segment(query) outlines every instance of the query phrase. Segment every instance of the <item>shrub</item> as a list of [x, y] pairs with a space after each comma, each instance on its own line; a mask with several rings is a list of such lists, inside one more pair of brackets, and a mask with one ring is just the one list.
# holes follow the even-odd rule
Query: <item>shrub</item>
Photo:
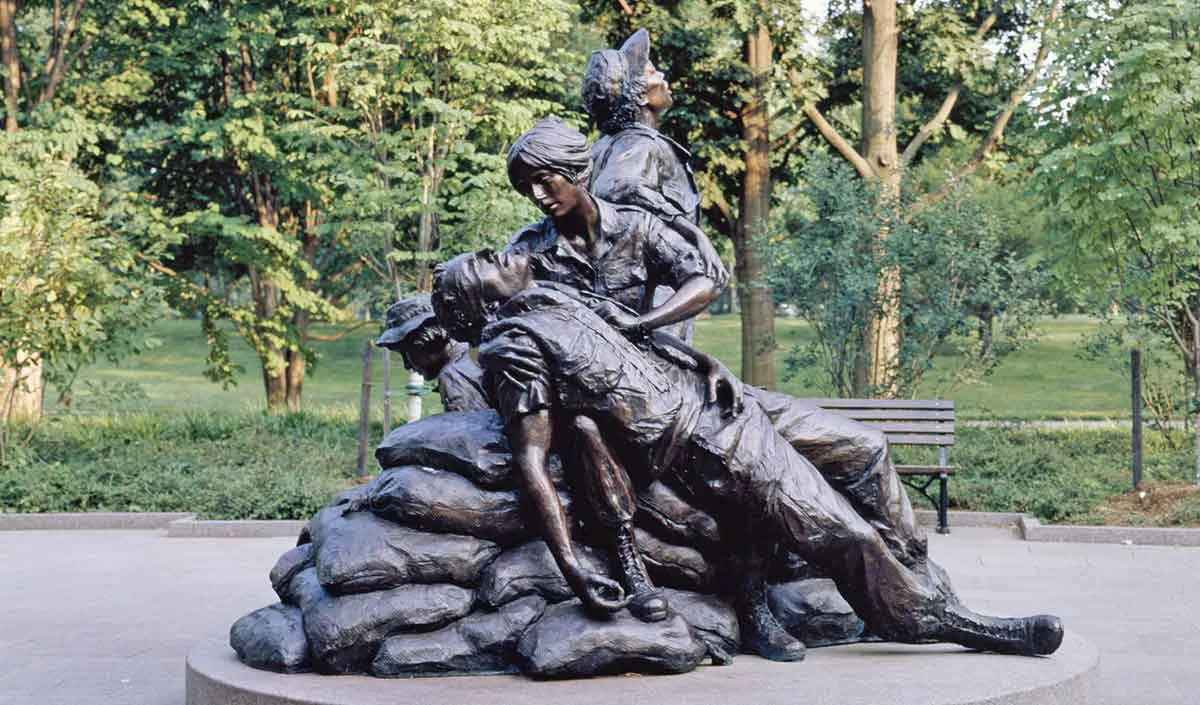
[[267, 418], [260, 414], [168, 413], [104, 414], [90, 417], [64, 417], [51, 419], [34, 430], [29, 443], [0, 469], [0, 507], [9, 511], [191, 511], [210, 519], [305, 519], [351, 482], [356, 449], [356, 427], [352, 414], [328, 411]]
[[[1063, 522], [1081, 519], [1108, 498], [1131, 489], [1129, 432], [1125, 429], [1044, 429], [1030, 425], [1013, 424], [995, 427], [969, 427], [959, 430], [950, 460], [959, 471], [950, 484], [951, 505], [959, 510], [1027, 512], [1045, 520]], [[1177, 443], [1173, 447], [1159, 434], [1146, 434], [1144, 478], [1148, 481], [1188, 479], [1190, 473], [1189, 454], [1185, 444]], [[902, 448], [898, 456], [904, 461], [929, 459], [920, 452]], [[913, 495], [915, 506], [921, 506], [925, 499]]]

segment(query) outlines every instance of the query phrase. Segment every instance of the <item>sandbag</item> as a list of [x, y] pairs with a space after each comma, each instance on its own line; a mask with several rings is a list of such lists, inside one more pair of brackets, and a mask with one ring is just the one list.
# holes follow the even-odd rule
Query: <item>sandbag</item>
[[517, 494], [513, 491], [491, 491], [481, 489], [463, 477], [449, 472], [424, 467], [406, 466], [385, 470], [372, 485], [369, 500], [371, 510], [389, 519], [430, 531], [471, 535], [504, 543], [516, 543], [532, 535], [522, 516]]
[[390, 432], [374, 453], [382, 469], [411, 465], [439, 468], [459, 474], [485, 489], [510, 489], [515, 486], [516, 481], [513, 475], [511, 454], [501, 418], [493, 409], [463, 412], [449, 412], [426, 417], [403, 425]]
[[288, 673], [311, 670], [308, 643], [303, 629], [301, 610], [294, 606], [277, 603], [250, 613], [237, 620], [231, 627], [229, 641], [230, 645], [244, 663], [255, 668]]
[[711, 590], [716, 578], [715, 570], [698, 550], [690, 547], [667, 543], [639, 528], [635, 528], [636, 541], [651, 579], [658, 585], [689, 590]]
[[528, 675], [539, 678], [566, 678], [630, 672], [653, 674], [682, 673], [692, 670], [704, 659], [707, 647], [694, 637], [687, 623], [677, 613], [659, 622], [642, 622], [625, 610], [618, 611], [611, 619], [600, 621], [589, 618], [578, 600], [548, 606], [541, 619], [526, 630], [517, 647], [521, 670]]
[[293, 579], [302, 571], [313, 566], [313, 547], [309, 542], [297, 546], [286, 552], [280, 557], [268, 575], [273, 588], [283, 603], [298, 606], [299, 603], [291, 589]]
[[767, 590], [768, 604], [772, 612], [785, 629], [808, 646], [819, 646], [858, 641], [865, 626], [838, 591], [832, 580], [821, 578], [814, 578], [770, 585]]
[[527, 627], [543, 613], [546, 602], [537, 596], [528, 596], [509, 603], [497, 612], [478, 612], [465, 617], [438, 631], [426, 633], [395, 635], [386, 640], [373, 661], [371, 674], [389, 677], [449, 672], [470, 673], [515, 671], [515, 646]]
[[[476, 600], [480, 605], [493, 610], [526, 595], [537, 595], [549, 602], [559, 602], [576, 597], [562, 575], [546, 543], [541, 540], [535, 540], [514, 548], [505, 550], [481, 572], [476, 592]], [[608, 565], [602, 553], [586, 546], [576, 544], [574, 548], [578, 558], [588, 570], [608, 576]]]
[[636, 497], [638, 508], [635, 521], [640, 527], [668, 541], [691, 546], [717, 546], [721, 540], [717, 522], [709, 515], [693, 506], [662, 482], [656, 481], [638, 490]]
[[705, 644], [714, 663], [727, 664], [731, 662], [734, 655], [740, 652], [740, 626], [736, 611], [729, 603], [713, 595], [665, 588], [663, 592], [671, 609], [681, 616], [691, 627], [696, 638]]
[[302, 608], [305, 632], [310, 644], [315, 668], [321, 672], [336, 673], [365, 672], [383, 641], [389, 636], [402, 632], [435, 629], [467, 614], [473, 602], [473, 593], [465, 588], [446, 584], [429, 585], [406, 585], [382, 591], [339, 596], [327, 594], [319, 599], [309, 600]]
[[332, 506], [320, 511], [311, 523], [317, 575], [321, 585], [334, 594], [347, 594], [386, 589], [409, 583], [452, 583], [468, 587], [474, 585], [482, 568], [501, 551], [497, 544], [471, 536], [429, 533], [405, 527], [367, 511], [345, 513], [342, 507]]
[[[469, 535], [508, 545], [519, 543], [534, 537], [537, 522], [527, 519], [522, 511], [518, 493], [514, 491], [492, 491], [481, 489], [466, 479], [453, 473], [424, 467], [406, 466], [384, 471], [369, 488], [368, 501], [372, 511], [389, 519], [428, 531]], [[559, 494], [565, 511], [570, 512], [570, 497]]]

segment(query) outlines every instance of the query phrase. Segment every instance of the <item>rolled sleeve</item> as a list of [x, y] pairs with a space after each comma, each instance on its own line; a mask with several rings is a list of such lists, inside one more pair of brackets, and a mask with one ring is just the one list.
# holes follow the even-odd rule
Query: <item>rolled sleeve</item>
[[517, 330], [510, 330], [499, 334], [481, 346], [479, 356], [492, 397], [502, 417], [507, 421], [552, 407], [551, 380], [546, 361], [538, 345], [529, 335]]
[[708, 238], [701, 232], [695, 231], [698, 239], [694, 242], [671, 227], [660, 223], [654, 229], [648, 241], [647, 253], [651, 270], [657, 274], [659, 283], [678, 289], [687, 281], [697, 276], [703, 276], [713, 281], [718, 288], [724, 287], [730, 275]]

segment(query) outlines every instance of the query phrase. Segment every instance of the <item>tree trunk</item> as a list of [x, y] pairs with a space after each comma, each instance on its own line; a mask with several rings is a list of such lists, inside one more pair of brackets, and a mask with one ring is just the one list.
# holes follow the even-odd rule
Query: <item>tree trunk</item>
[[1193, 365], [1191, 384], [1192, 388], [1192, 402], [1191, 407], [1194, 438], [1195, 464], [1194, 466], [1195, 474], [1195, 482], [1196, 486], [1200, 487], [1200, 364]]
[[1191, 356], [1184, 356], [1189, 357], [1192, 387], [1192, 396], [1190, 408], [1192, 414], [1195, 454], [1195, 484], [1200, 487], [1200, 298], [1197, 298], [1194, 308], [1195, 313], [1191, 318], [1192, 337], [1191, 344]]
[[[286, 405], [289, 412], [294, 413], [299, 412], [302, 407], [302, 394], [306, 371], [306, 358], [303, 350], [298, 348], [288, 351], [287, 356], [286, 381]], [[297, 336], [300, 341], [306, 340], [309, 321], [309, 314], [304, 311], [297, 311], [293, 317], [293, 324]]]
[[16, 0], [0, 0], [0, 59], [6, 72], [4, 92], [5, 118], [5, 130], [10, 133], [15, 133], [18, 129], [19, 96], [20, 86], [20, 64], [17, 46], [15, 17], [16, 13]]
[[37, 421], [42, 417], [43, 409], [44, 388], [42, 362], [35, 356], [18, 354], [19, 367], [15, 369], [0, 369], [0, 423], [11, 421]]
[[740, 116], [743, 138], [746, 142], [745, 171], [741, 206], [735, 239], [737, 262], [738, 295], [742, 316], [742, 379], [752, 385], [773, 389], [776, 383], [775, 356], [774, 307], [773, 294], [765, 279], [760, 239], [766, 236], [771, 191], [769, 123], [766, 98], [766, 83], [771, 71], [772, 41], [766, 25], [760, 25], [746, 39], [746, 57], [753, 76], [749, 96]]
[[993, 308], [990, 304], [983, 304], [978, 315], [979, 321], [978, 331], [979, 337], [979, 353], [980, 359], [985, 359], [991, 355], [994, 343], [994, 332], [995, 312]]
[[417, 250], [419, 254], [416, 264], [418, 270], [417, 285], [418, 291], [429, 291], [432, 287], [432, 270], [429, 266], [429, 261], [420, 256], [433, 251], [437, 243], [437, 223], [435, 204], [443, 174], [443, 167], [437, 163], [439, 152], [435, 138], [436, 131], [431, 129], [428, 147], [426, 168], [422, 178], [421, 213], [419, 220]]
[[[896, 25], [896, 0], [863, 0], [863, 75], [862, 154], [878, 175], [879, 201], [881, 218], [877, 246], [882, 248], [890, 233], [887, 223], [899, 204], [901, 175], [899, 154], [896, 145], [896, 58], [899, 30]], [[866, 380], [875, 394], [888, 398], [896, 396], [896, 371], [900, 354], [900, 269], [889, 266], [881, 272], [876, 290], [876, 310], [866, 334], [867, 353], [870, 366]]]
[[[0, 368], [0, 422], [7, 420], [36, 420], [41, 418], [43, 411], [43, 371], [41, 359], [36, 354], [23, 356], [18, 351], [18, 360], [25, 360], [15, 369]], [[20, 63], [17, 45], [15, 14], [17, 6], [15, 0], [0, 0], [0, 60], [5, 72], [4, 90], [5, 132], [15, 134], [19, 128], [18, 122], [20, 82]]]

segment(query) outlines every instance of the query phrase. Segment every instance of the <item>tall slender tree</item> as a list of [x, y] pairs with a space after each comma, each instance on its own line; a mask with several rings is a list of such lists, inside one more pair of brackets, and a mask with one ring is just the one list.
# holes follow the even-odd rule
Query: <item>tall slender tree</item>
[[[167, 11], [157, 2], [122, 3], [109, 0], [32, 1], [2, 0], [0, 4], [0, 69], [3, 73], [4, 140], [0, 147], [5, 153], [2, 211], [5, 236], [18, 239], [8, 257], [10, 265], [44, 245], [57, 253], [72, 252], [82, 273], [95, 263], [103, 267], [102, 254], [79, 244], [105, 236], [99, 227], [125, 227], [131, 214], [120, 210], [131, 203], [127, 193], [105, 201], [108, 214], [94, 213], [105, 187], [125, 178], [115, 146], [119, 128], [117, 114], [137, 100], [144, 90], [144, 57], [139, 48], [163, 22]], [[0, 399], [4, 400], [5, 417], [40, 418], [43, 406], [45, 363], [80, 341], [66, 331], [88, 329], [96, 340], [95, 318], [80, 329], [82, 315], [62, 307], [62, 301], [50, 300], [35, 308], [20, 307], [29, 322], [26, 334], [5, 335], [0, 343]], [[54, 207], [28, 190], [32, 188], [48, 192], [70, 185], [71, 203], [87, 212], [73, 224], [39, 208]], [[30, 269], [12, 271], [3, 293], [28, 299], [46, 282]], [[72, 280], [66, 266], [55, 268], [50, 260], [41, 272], [62, 283]], [[81, 311], [104, 307], [103, 297], [91, 290], [88, 299], [75, 302]], [[136, 288], [137, 267], [129, 267], [117, 280]], [[112, 247], [137, 246], [126, 234], [118, 233]], [[53, 321], [62, 335], [33, 335]], [[29, 181], [34, 173], [47, 182], [40, 188]], [[45, 161], [56, 161], [61, 168], [50, 168]], [[12, 349], [19, 342], [33, 348]], [[90, 282], [102, 280], [94, 270]], [[80, 281], [71, 285], [78, 293]], [[39, 350], [38, 345], [57, 346]], [[89, 205], [80, 198], [94, 199]]]
[[[844, 39], [858, 22], [861, 48], [861, 117], [857, 126], [834, 126], [818, 98], [805, 101], [803, 111], [828, 144], [850, 163], [862, 178], [875, 183], [880, 216], [878, 241], [889, 238], [889, 222], [896, 218], [911, 219], [914, 213], [949, 195], [956, 181], [975, 171], [999, 147], [1009, 122], [1042, 77], [1050, 51], [1050, 35], [1059, 23], [1064, 1], [932, 3], [906, 9], [909, 15], [903, 18], [895, 0], [863, 0], [856, 9], [853, 2], [833, 3], [830, 8]], [[1036, 45], [1036, 53], [1028, 64], [1009, 72], [1022, 74], [1004, 101], [994, 107], [989, 126], [971, 156], [953, 170], [946, 182], [904, 207], [901, 200], [907, 166], [917, 159], [923, 146], [946, 127], [960, 100], [973, 84], [972, 62], [962, 58], [990, 53], [996, 61], [1020, 64], [1020, 51], [998, 52], [983, 45], [1002, 15], [1006, 21], [1009, 46]], [[912, 97], [897, 94], [897, 81], [904, 22], [918, 25], [922, 13], [945, 18], [951, 31], [941, 37], [960, 58], [946, 62], [951, 81], [936, 111], [911, 105]], [[892, 265], [881, 271], [877, 282], [876, 313], [866, 333], [865, 347], [868, 352], [855, 376], [860, 391], [890, 396], [896, 392], [901, 330], [899, 294], [903, 272]], [[909, 109], [927, 115], [901, 152], [897, 107], [903, 101]], [[859, 149], [843, 134], [847, 127], [859, 130]], [[811, 85], [797, 87], [811, 96]], [[974, 30], [969, 30], [968, 20], [975, 22]]]

